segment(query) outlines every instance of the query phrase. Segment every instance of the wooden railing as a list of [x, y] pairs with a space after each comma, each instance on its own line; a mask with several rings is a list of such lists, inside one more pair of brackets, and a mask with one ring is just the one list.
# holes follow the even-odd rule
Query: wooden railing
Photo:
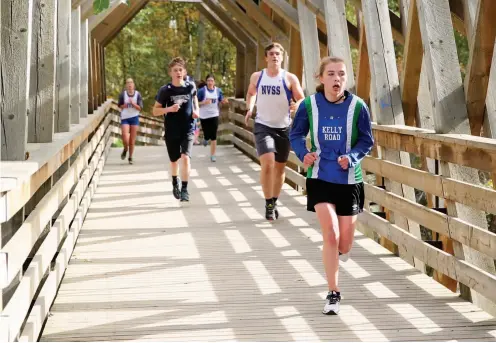
[[2, 162], [1, 216], [2, 228], [0, 262], [2, 293], [0, 324], [0, 341], [37, 340], [66, 269], [105, 162], [111, 143], [111, 99], [101, 106], [68, 133], [60, 134], [51, 143], [27, 145], [32, 150], [29, 159], [24, 162]]
[[[374, 211], [373, 207], [377, 204], [409, 219], [432, 231], [446, 236], [464, 246], [475, 250], [492, 259], [496, 259], [496, 234], [488, 231], [486, 227], [481, 227], [444, 213], [443, 209], [433, 209], [416, 202], [411, 201], [375, 185], [370, 180], [365, 182], [366, 209], [359, 217], [358, 229], [369, 236], [374, 232], [381, 237], [386, 238], [402, 248], [410, 256], [423, 262], [435, 270], [469, 287], [482, 295], [490, 301], [496, 303], [496, 276], [474, 265], [439, 248], [440, 244], [425, 241], [386, 219], [383, 211]], [[496, 169], [496, 141], [491, 139], [462, 135], [437, 134], [432, 131], [405, 126], [381, 126], [373, 123], [373, 132], [376, 146], [415, 154], [420, 157], [425, 157], [495, 173]], [[453, 203], [457, 203], [488, 213], [496, 214], [496, 191], [492, 189], [397, 164], [368, 155], [361, 164], [368, 175], [365, 180], [370, 179], [371, 174], [432, 194]], [[244, 123], [246, 104], [241, 100], [231, 100], [230, 123], [233, 144], [253, 159], [258, 160], [254, 146], [253, 127], [254, 122], [251, 118], [247, 128]], [[295, 154], [291, 151], [286, 169], [286, 179], [298, 188], [305, 189], [305, 178], [304, 167]], [[413, 260], [404, 257], [409, 263]]]

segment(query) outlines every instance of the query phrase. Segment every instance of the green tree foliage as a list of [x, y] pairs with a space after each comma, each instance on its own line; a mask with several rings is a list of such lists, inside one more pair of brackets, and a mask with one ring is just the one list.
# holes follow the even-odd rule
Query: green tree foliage
[[[168, 73], [168, 64], [171, 59], [177, 56], [183, 57], [186, 61], [189, 75], [194, 75], [198, 50], [199, 13], [194, 4], [173, 2], [152, 1], [138, 13], [134, 19], [126, 26], [106, 48], [105, 55], [105, 65], [107, 94], [116, 98], [124, 87], [126, 78], [130, 77], [134, 79], [137, 88], [143, 96], [144, 102], [144, 112], [149, 114], [154, 103], [156, 94], [159, 88], [170, 81]], [[234, 93], [236, 48], [208, 21], [203, 23], [205, 32], [201, 63], [201, 74], [203, 79], [209, 73], [214, 74], [217, 86], [223, 89], [224, 94], [230, 96]]]

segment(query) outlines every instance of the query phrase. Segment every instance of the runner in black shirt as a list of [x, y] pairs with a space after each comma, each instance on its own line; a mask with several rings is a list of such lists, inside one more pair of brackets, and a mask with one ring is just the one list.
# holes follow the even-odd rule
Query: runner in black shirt
[[[185, 65], [183, 58], [176, 57], [169, 64], [169, 74], [172, 78], [172, 82], [161, 87], [156, 96], [153, 111], [154, 116], [164, 116], [165, 126], [165, 140], [171, 165], [171, 170], [174, 196], [182, 201], [189, 201], [189, 194], [187, 188], [191, 165], [190, 164], [191, 151], [194, 139], [194, 123], [199, 113], [198, 102], [194, 83], [187, 81], [183, 81]], [[182, 186], [180, 190], [179, 186], [180, 181], [178, 177], [179, 165], [178, 160], [181, 159], [181, 176]]]

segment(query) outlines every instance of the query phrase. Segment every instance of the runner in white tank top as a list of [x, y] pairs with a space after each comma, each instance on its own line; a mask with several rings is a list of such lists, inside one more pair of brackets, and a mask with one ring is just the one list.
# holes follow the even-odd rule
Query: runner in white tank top
[[297, 77], [281, 68], [281, 64], [283, 60], [284, 48], [278, 43], [273, 43], [265, 48], [265, 57], [267, 64], [267, 68], [261, 71], [252, 73], [246, 99], [248, 110], [244, 120], [247, 126], [251, 116], [256, 101], [257, 113], [254, 126], [255, 143], [261, 166], [261, 180], [265, 201], [266, 220], [273, 220], [278, 218], [278, 213], [276, 205], [285, 177], [285, 166], [290, 152], [289, 131], [291, 120], [290, 113], [297, 108], [294, 103], [304, 99], [304, 93]]
[[206, 78], [206, 85], [198, 90], [198, 98], [200, 106], [200, 120], [204, 136], [203, 145], [206, 146], [210, 140], [210, 158], [212, 162], [216, 162], [216, 142], [220, 111], [220, 104], [225, 104], [229, 102], [224, 97], [221, 89], [215, 86], [215, 80], [214, 75], [210, 74]]
[[134, 80], [131, 78], [126, 79], [126, 89], [119, 95], [118, 105], [121, 109], [121, 129], [124, 148], [121, 155], [121, 159], [124, 160], [129, 149], [129, 155], [128, 160], [129, 164], [133, 164], [133, 156], [138, 127], [139, 127], [139, 115], [143, 107], [143, 100], [140, 93], [135, 88]]
[[255, 122], [274, 128], [286, 128], [290, 126], [290, 103], [292, 99], [292, 94], [287, 85], [286, 76], [287, 72], [283, 69], [280, 69], [278, 74], [274, 77], [268, 76], [267, 68], [261, 71], [257, 86], [257, 96], [256, 98], [257, 114]]

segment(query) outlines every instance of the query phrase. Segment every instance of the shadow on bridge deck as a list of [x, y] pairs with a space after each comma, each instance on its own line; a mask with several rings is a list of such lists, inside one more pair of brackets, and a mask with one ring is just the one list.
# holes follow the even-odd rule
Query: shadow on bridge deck
[[281, 218], [272, 225], [263, 218], [264, 202], [258, 180], [259, 166], [232, 147], [221, 147], [216, 164], [208, 160], [208, 148], [194, 147], [193, 170], [190, 183], [191, 203], [183, 207], [172, 195], [165, 147], [138, 147], [134, 166], [120, 160], [120, 150], [111, 150], [69, 266], [43, 332], [43, 341], [184, 340], [290, 341], [294, 340], [375, 341], [426, 341], [443, 340], [494, 341], [496, 337], [496, 320], [470, 303], [465, 302], [370, 239], [357, 232], [350, 260], [341, 264], [342, 311], [338, 317], [321, 315], [326, 289], [321, 256], [322, 238], [314, 214], [305, 211], [305, 197], [286, 185], [280, 198]]

